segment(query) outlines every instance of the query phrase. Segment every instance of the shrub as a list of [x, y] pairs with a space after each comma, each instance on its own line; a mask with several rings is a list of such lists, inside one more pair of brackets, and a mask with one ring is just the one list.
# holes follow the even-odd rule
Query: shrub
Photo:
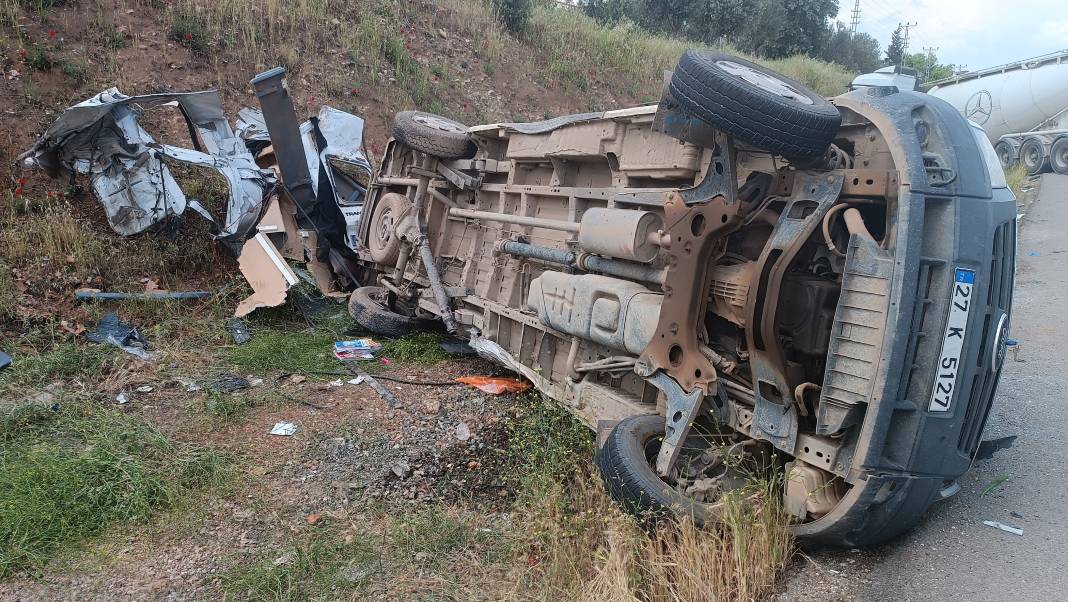
[[492, 6], [499, 19], [505, 26], [508, 29], [514, 33], [520, 33], [525, 30], [532, 14], [534, 6], [534, 0], [492, 0]]

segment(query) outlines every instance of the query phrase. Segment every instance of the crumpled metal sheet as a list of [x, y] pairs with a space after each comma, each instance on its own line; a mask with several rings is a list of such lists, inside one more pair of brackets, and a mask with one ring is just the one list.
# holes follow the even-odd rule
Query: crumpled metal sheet
[[[138, 234], [164, 219], [182, 214], [187, 208], [192, 208], [217, 226], [215, 237], [231, 242], [244, 240], [258, 221], [265, 196], [277, 181], [273, 170], [260, 170], [241, 137], [236, 136], [226, 120], [217, 91], [129, 96], [111, 88], [64, 111], [33, 147], [18, 159], [26, 164], [39, 167], [54, 177], [76, 173], [89, 175], [92, 185], [105, 209], [111, 227], [123, 236]], [[225, 218], [220, 221], [194, 199], [188, 199], [163, 161], [165, 157], [175, 161], [216, 170], [228, 180], [230, 197]], [[187, 120], [196, 150], [161, 144], [139, 125], [138, 116], [142, 111], [174, 102]]]
[[[313, 175], [311, 183], [313, 192], [318, 195], [318, 177], [320, 165], [330, 165], [331, 159], [366, 169], [369, 175], [374, 170], [366, 156], [363, 143], [364, 129], [364, 120], [358, 116], [327, 106], [322, 106], [316, 118], [300, 123], [300, 130], [309, 171]], [[235, 127], [237, 134], [253, 147], [256, 143], [271, 144], [262, 111], [258, 108], [244, 107], [239, 112], [239, 118]], [[330, 184], [339, 196], [343, 196], [339, 188], [334, 169], [327, 169], [326, 174]], [[344, 203], [348, 198], [338, 198], [339, 202]]]

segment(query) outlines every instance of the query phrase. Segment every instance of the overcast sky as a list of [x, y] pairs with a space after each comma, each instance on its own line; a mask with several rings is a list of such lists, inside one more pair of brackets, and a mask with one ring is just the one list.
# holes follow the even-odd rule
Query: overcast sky
[[[964, 64], [970, 70], [994, 66], [1068, 48], [1068, 0], [860, 0], [861, 15], [858, 29], [877, 38], [884, 50], [898, 22], [919, 23], [910, 32], [909, 53], [921, 52], [925, 46], [937, 47], [936, 55], [942, 63]], [[855, 0], [840, 0], [839, 20], [849, 23]]]

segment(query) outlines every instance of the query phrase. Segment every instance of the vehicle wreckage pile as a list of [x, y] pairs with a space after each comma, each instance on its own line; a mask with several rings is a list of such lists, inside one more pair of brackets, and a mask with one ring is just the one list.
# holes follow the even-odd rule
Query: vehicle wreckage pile
[[[55, 174], [88, 173], [116, 231], [133, 234], [199, 203], [185, 198], [168, 174], [164, 159], [217, 168], [231, 183], [231, 204], [215, 236], [240, 249], [240, 266], [255, 291], [236, 313], [279, 303], [298, 278], [285, 260], [304, 262], [325, 294], [349, 295], [349, 313], [366, 330], [390, 338], [435, 325], [468, 337], [475, 351], [518, 373], [599, 432], [598, 466], [612, 496], [635, 513], [671, 512], [714, 524], [724, 510], [724, 495], [744, 491], [752, 473], [782, 471], [781, 504], [796, 518], [795, 535], [808, 540], [849, 546], [878, 544], [910, 528], [934, 501], [949, 496], [975, 456], [1000, 373], [1012, 302], [1016, 206], [984, 134], [941, 99], [890, 87], [861, 89], [827, 100], [801, 84], [748, 61], [712, 51], [686, 51], [656, 105], [562, 117], [535, 123], [499, 123], [469, 127], [439, 116], [411, 111], [399, 113], [375, 175], [362, 149], [362, 121], [329, 107], [303, 125], [296, 120], [281, 68], [257, 76], [252, 82], [263, 110], [244, 109], [235, 131], [227, 125], [214, 92], [125, 98], [112, 90], [65, 112], [25, 159]], [[195, 150], [158, 145], [137, 125], [134, 107], [176, 102], [190, 124]]]
[[[288, 289], [298, 283], [298, 274], [286, 260], [306, 265], [314, 284], [327, 296], [345, 297], [340, 288], [354, 284], [350, 265], [355, 255], [345, 256], [346, 243], [352, 244], [372, 169], [363, 147], [363, 119], [325, 105], [315, 117], [297, 125], [302, 148], [286, 148], [298, 160], [306, 163], [302, 182], [289, 183], [290, 190], [305, 186], [308, 195], [286, 194], [280, 186], [275, 152], [260, 109], [244, 108], [234, 128], [230, 127], [217, 91], [127, 96], [112, 88], [67, 109], [34, 145], [19, 158], [24, 167], [40, 168], [56, 179], [87, 175], [114, 231], [123, 236], [140, 235], [191, 209], [212, 224], [213, 236], [238, 257], [240, 269], [255, 292], [236, 307], [235, 316], [244, 317], [256, 308], [283, 304]], [[214, 170], [227, 180], [229, 193], [225, 216], [214, 216], [198, 199], [186, 197], [167, 166], [169, 161]], [[188, 125], [192, 149], [158, 143], [138, 122], [144, 111], [176, 106]]]

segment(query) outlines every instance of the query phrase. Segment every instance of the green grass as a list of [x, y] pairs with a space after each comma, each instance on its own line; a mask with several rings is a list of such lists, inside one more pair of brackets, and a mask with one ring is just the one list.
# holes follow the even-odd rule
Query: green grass
[[[663, 71], [672, 69], [684, 50], [700, 45], [689, 41], [651, 34], [628, 22], [610, 27], [602, 25], [578, 11], [545, 4], [536, 8], [520, 39], [533, 47], [537, 55], [544, 58], [552, 71], [554, 65], [558, 76], [580, 86], [583, 79], [593, 79], [615, 91], [641, 97], [659, 98]], [[808, 85], [821, 94], [834, 95], [844, 92], [853, 74], [837, 65], [802, 56], [791, 57], [779, 60], [765, 60], [749, 56], [735, 49], [724, 46], [716, 49], [754, 60]]]
[[194, 13], [182, 11], [175, 15], [170, 32], [170, 37], [191, 50], [195, 55], [202, 56], [208, 55], [212, 46], [212, 37], [207, 25], [203, 19]]
[[236, 367], [241, 374], [264, 374], [268, 372], [291, 372], [295, 373], [338, 370], [338, 362], [333, 356], [333, 344], [338, 338], [339, 333], [324, 329], [310, 329], [294, 332], [273, 328], [259, 329], [252, 325], [252, 339], [246, 343], [226, 349], [225, 356], [229, 363]]
[[23, 354], [10, 350], [6, 350], [14, 357], [12, 366], [0, 373], [0, 392], [12, 392], [20, 388], [47, 384], [53, 381], [95, 378], [107, 373], [120, 358], [118, 350], [110, 345], [96, 345], [79, 342], [61, 342], [51, 350], [36, 354]]
[[[283, 550], [248, 564], [236, 566], [222, 575], [223, 590], [235, 599], [281, 601], [319, 599], [330, 599], [323, 593], [357, 589], [381, 568], [378, 542], [367, 538], [353, 539], [348, 543], [335, 533], [325, 534], [319, 530]], [[279, 559], [286, 559], [280, 563], [275, 562]]]
[[[356, 594], [372, 588], [381, 595], [382, 589], [389, 591], [398, 581], [414, 579], [430, 589], [439, 589], [439, 584], [456, 581], [455, 571], [462, 567], [472, 567], [512, 557], [514, 540], [499, 531], [482, 527], [480, 521], [437, 506], [431, 506], [406, 512], [390, 511], [382, 528], [361, 520], [350, 521], [344, 530], [338, 526], [322, 526], [305, 533], [282, 549], [232, 567], [220, 576], [224, 591], [235, 599], [284, 601], [301, 600], [359, 599]], [[407, 599], [439, 599], [434, 595], [418, 596], [407, 590]]]
[[229, 393], [208, 389], [204, 404], [205, 411], [210, 415], [221, 420], [231, 420], [242, 415], [257, 405], [257, 399], [248, 392], [235, 392]]
[[440, 346], [443, 340], [442, 336], [436, 333], [424, 332], [410, 335], [399, 339], [382, 341], [382, 349], [375, 355], [403, 363], [426, 364], [433, 364], [447, 359], [448, 355]]
[[140, 418], [76, 400], [66, 400], [58, 411], [32, 405], [7, 410], [0, 418], [0, 578], [23, 569], [37, 570], [58, 552], [103, 531], [109, 525], [117, 521], [144, 521], [161, 509], [176, 505], [191, 489], [220, 483], [227, 473], [228, 459], [207, 448], [172, 444], [164, 435]]
[[[276, 321], [269, 322], [267, 326], [258, 328], [255, 321], [251, 325], [253, 336], [250, 341], [242, 345], [227, 348], [225, 354], [227, 361], [243, 374], [263, 374], [269, 372], [309, 373], [337, 371], [343, 369], [333, 355], [333, 343], [367, 335], [346, 334], [352, 322], [346, 319], [327, 321], [310, 328], [299, 331], [288, 331]], [[376, 339], [382, 344], [382, 349], [374, 355], [378, 358], [387, 358], [394, 362], [413, 364], [432, 364], [445, 360], [448, 356], [440, 347], [442, 336], [434, 333], [417, 333], [397, 340]], [[377, 367], [379, 363], [367, 361], [363, 363], [368, 370]]]
[[27, 53], [26, 61], [29, 66], [35, 70], [46, 71], [50, 70], [56, 63], [55, 59], [46, 47], [38, 43], [33, 43], [30, 47]]
[[1019, 200], [1023, 194], [1023, 187], [1029, 179], [1026, 169], [1023, 165], [1019, 163], [1004, 171], [1005, 177], [1009, 187]]

